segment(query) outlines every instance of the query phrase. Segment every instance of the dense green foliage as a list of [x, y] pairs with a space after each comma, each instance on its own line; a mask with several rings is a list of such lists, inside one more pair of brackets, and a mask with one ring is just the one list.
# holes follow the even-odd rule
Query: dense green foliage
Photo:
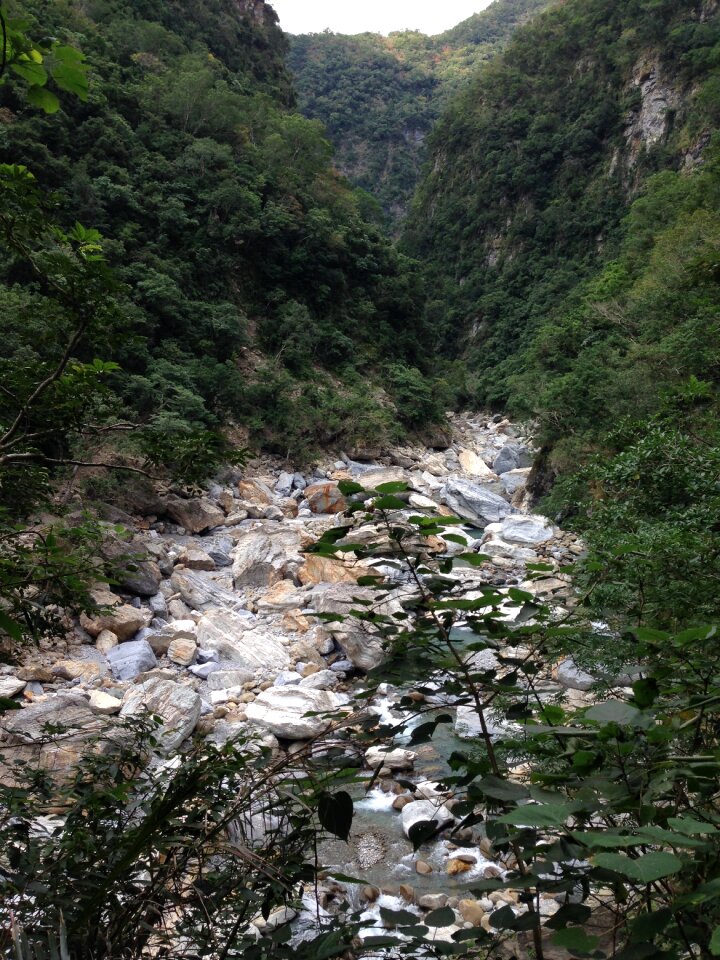
[[713, 9], [698, 0], [637, 0], [620, 4], [607, 0], [571, 0], [519, 31], [506, 52], [482, 70], [467, 90], [455, 99], [433, 135], [430, 163], [405, 235], [405, 247], [428, 262], [439, 345], [447, 351], [466, 350], [478, 379], [477, 395], [482, 401], [518, 405], [509, 377], [526, 365], [523, 351], [542, 322], [550, 323], [579, 282], [596, 272], [618, 249], [629, 204], [650, 173], [691, 160], [717, 123], [718, 16], [700, 12]]
[[292, 37], [288, 63], [296, 81], [299, 107], [305, 116], [322, 121], [335, 148], [338, 165], [353, 183], [370, 193], [380, 203], [393, 229], [401, 222], [414, 191], [425, 156], [424, 142], [451, 96], [465, 84], [479, 64], [493, 57], [507, 42], [516, 27], [550, 4], [551, 0], [496, 0], [490, 7], [443, 34], [430, 37], [411, 31], [393, 33], [389, 37], [368, 33], [350, 37], [329, 32]]
[[[259, 442], [301, 454], [326, 439], [325, 426], [334, 420], [343, 439], [364, 439], [385, 429], [381, 405], [367, 401], [368, 415], [353, 436], [352, 393], [379, 363], [391, 357], [413, 365], [419, 361], [416, 287], [407, 264], [362, 216], [363, 201], [331, 169], [331, 151], [320, 126], [292, 112], [292, 94], [283, 63], [285, 42], [270, 8], [226, 0], [165, 4], [138, 1], [132, 4], [97, 3], [23, 7], [41, 17], [44, 31], [71, 41], [87, 56], [92, 76], [86, 103], [63, 97], [62, 110], [47, 118], [28, 106], [20, 78], [3, 89], [0, 159], [27, 165], [44, 191], [54, 191], [61, 227], [78, 221], [100, 231], [107, 259], [121, 286], [117, 296], [120, 319], [83, 344], [77, 359], [86, 363], [98, 355], [121, 366], [112, 386], [127, 414], [163, 435], [232, 422], [248, 426]], [[7, 353], [43, 362], [44, 345], [36, 330], [44, 308], [26, 272], [7, 262], [2, 265], [2, 313], [37, 317], [6, 340]], [[326, 371], [347, 377], [346, 389]]]
[[544, 508], [582, 529], [592, 547], [587, 572], [603, 569], [609, 576], [593, 596], [598, 609], [627, 621], [673, 628], [717, 618], [718, 410], [720, 283], [720, 169], [717, 140], [720, 66], [720, 16], [715, 5], [698, 2], [571, 0], [519, 32], [504, 55], [480, 71], [472, 87], [456, 98], [434, 134], [430, 164], [405, 236], [406, 248], [426, 261], [438, 347], [468, 361], [468, 392], [477, 402], [494, 404], [537, 419], [544, 450], [533, 482], [542, 494], [561, 476]]

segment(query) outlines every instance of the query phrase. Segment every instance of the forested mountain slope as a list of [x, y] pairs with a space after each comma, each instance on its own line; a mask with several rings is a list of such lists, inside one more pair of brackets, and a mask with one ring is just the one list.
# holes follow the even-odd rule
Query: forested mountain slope
[[[542, 324], [555, 324], [571, 291], [618, 255], [629, 227], [625, 220], [632, 202], [647, 189], [653, 175], [665, 170], [665, 191], [693, 192], [689, 182], [711, 155], [709, 144], [720, 120], [718, 64], [720, 21], [715, 0], [634, 0], [621, 4], [611, 0], [569, 0], [519, 32], [504, 55], [482, 69], [471, 85], [454, 100], [432, 136], [430, 161], [404, 236], [405, 249], [427, 262], [435, 303], [430, 305], [440, 348], [450, 353], [466, 351], [478, 381], [478, 398], [500, 404], [519, 403], [520, 393], [514, 378], [534, 365], [525, 352]], [[669, 224], [670, 210], [657, 203], [642, 239]], [[526, 404], [537, 413], [537, 395]], [[591, 294], [597, 300], [607, 295], [605, 290]]]
[[299, 107], [305, 116], [323, 121], [336, 150], [336, 162], [340, 170], [379, 201], [394, 228], [402, 220], [415, 188], [425, 155], [424, 142], [451, 96], [466, 82], [480, 63], [490, 59], [505, 45], [516, 28], [550, 4], [551, 0], [496, 0], [491, 6], [443, 34], [429, 37], [414, 31], [392, 33], [389, 37], [369, 33], [353, 36], [325, 33], [292, 37], [288, 62], [297, 86]]
[[[122, 285], [119, 302], [122, 325], [84, 347], [85, 360], [98, 356], [118, 362], [124, 373], [115, 382], [123, 408], [161, 433], [236, 423], [248, 428], [255, 443], [299, 451], [323, 442], [362, 439], [382, 431], [389, 421], [387, 397], [376, 400], [366, 384], [367, 371], [396, 359], [395, 377], [420, 377], [411, 370], [419, 338], [416, 334], [417, 296], [405, 265], [376, 227], [363, 220], [361, 201], [331, 167], [331, 149], [319, 124], [297, 115], [284, 59], [287, 46], [273, 10], [261, 0], [187, 0], [43, 4], [30, 1], [16, 11], [36, 16], [36, 33], [56, 36], [80, 48], [89, 61], [90, 94], [85, 103], [63, 95], [61, 112], [47, 117], [26, 102], [21, 78], [0, 91], [0, 161], [27, 165], [45, 195], [54, 192], [57, 217], [67, 227], [78, 221], [103, 233], [110, 263]], [[42, 364], [51, 350], [42, 334], [46, 305], [21, 264], [3, 261], [0, 297], [8, 370], [19, 356]]]
[[568, 0], [518, 32], [505, 53], [482, 69], [471, 85], [455, 99], [432, 135], [429, 163], [404, 235], [404, 248], [425, 263], [436, 349], [463, 360], [469, 400], [537, 418], [543, 450], [530, 485], [537, 496], [553, 491], [543, 508], [558, 515], [573, 514], [595, 552], [595, 568], [607, 572], [608, 584], [594, 599], [640, 622], [649, 615], [662, 623], [716, 611], [720, 348], [720, 142], [720, 8], [716, 0]]

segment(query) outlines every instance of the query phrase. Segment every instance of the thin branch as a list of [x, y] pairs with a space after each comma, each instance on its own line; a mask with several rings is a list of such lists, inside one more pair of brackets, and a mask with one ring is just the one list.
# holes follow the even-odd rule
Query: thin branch
[[34, 462], [44, 465], [53, 466], [70, 466], [108, 469], [136, 473], [155, 481], [161, 481], [166, 478], [153, 475], [141, 468], [118, 464], [102, 462], [82, 461], [71, 459], [53, 459], [37, 453], [24, 453], [20, 454], [10, 454], [0, 458], [0, 467], [10, 464]]

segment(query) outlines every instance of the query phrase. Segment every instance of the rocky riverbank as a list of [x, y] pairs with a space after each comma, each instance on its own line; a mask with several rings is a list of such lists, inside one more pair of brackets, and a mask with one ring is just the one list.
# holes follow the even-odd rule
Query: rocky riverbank
[[[401, 610], [410, 589], [405, 572], [387, 563], [381, 552], [388, 536], [382, 525], [356, 519], [350, 542], [378, 546], [377, 556], [361, 562], [352, 552], [329, 557], [306, 553], [347, 507], [338, 482], [351, 479], [369, 491], [391, 481], [406, 484], [407, 513], [461, 517], [468, 548], [442, 535], [430, 537], [425, 549], [438, 558], [473, 549], [488, 560], [455, 572], [467, 588], [520, 586], [562, 608], [572, 603], [572, 585], [560, 569], [583, 552], [582, 544], [545, 518], [530, 513], [525, 488], [533, 457], [531, 441], [506, 419], [458, 415], [449, 421], [453, 439], [445, 449], [401, 448], [373, 461], [369, 452], [336, 458], [306, 475], [263, 460], [212, 485], [203, 496], [183, 496], [180, 490], [152, 500], [144, 515], [111, 514], [113, 522], [124, 521], [127, 536], [108, 526], [107, 550], [113, 555], [138, 554], [112, 589], [100, 584], [93, 593], [99, 611], [69, 625], [65, 639], [17, 654], [18, 662], [0, 666], [0, 697], [13, 698], [22, 709], [3, 713], [0, 723], [1, 774], [11, 780], [18, 759], [61, 775], [75, 765], [90, 742], [125, 718], [151, 713], [162, 718], [157, 752], [171, 758], [189, 736], [206, 737], [219, 744], [254, 731], [277, 756], [314, 740], [313, 751], [338, 751], [346, 764], [377, 773], [377, 787], [358, 805], [361, 823], [341, 860], [359, 871], [383, 860], [392, 844], [394, 865], [384, 884], [368, 884], [361, 893], [369, 926], [379, 921], [378, 907], [401, 900], [418, 912], [450, 904], [457, 922], [435, 932], [446, 939], [463, 926], [484, 926], [496, 902], [516, 895], [500, 891], [483, 901], [464, 895], [461, 887], [474, 879], [500, 875], [510, 864], [494, 856], [490, 844], [470, 828], [414, 854], [406, 838], [413, 822], [440, 818], [453, 825], [453, 798], [429, 779], [425, 754], [394, 744], [364, 750], [339, 731], [335, 721], [359, 708], [354, 698], [366, 671], [383, 663], [383, 637], [350, 613], [360, 597], [388, 616]], [[581, 697], [586, 677], [568, 661], [546, 677], [550, 692], [566, 689]], [[479, 731], [472, 707], [455, 708], [455, 736], [473, 739]], [[388, 687], [361, 709], [393, 715], [402, 692]], [[385, 578], [382, 601], [359, 579], [371, 573]], [[548, 570], [540, 579], [527, 580], [526, 564], [541, 562]], [[49, 741], [42, 733], [48, 723], [64, 726], [62, 737]], [[324, 908], [334, 895], [331, 883], [321, 893]], [[328, 623], [317, 617], [340, 613], [344, 620]], [[398, 784], [397, 777], [414, 781], [412, 790]], [[543, 907], [549, 916], [558, 904]]]

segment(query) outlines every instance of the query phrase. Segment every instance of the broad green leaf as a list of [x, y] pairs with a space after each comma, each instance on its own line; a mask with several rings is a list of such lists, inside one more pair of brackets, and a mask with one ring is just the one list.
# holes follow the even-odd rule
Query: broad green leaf
[[433, 820], [431, 821], [418, 821], [411, 826], [408, 831], [408, 836], [413, 846], [414, 851], [418, 850], [422, 844], [435, 837], [440, 826], [438, 821]]
[[715, 956], [720, 956], [720, 925], [714, 929], [710, 942], [709, 947], [711, 953]]
[[400, 481], [394, 481], [386, 483], [377, 486], [376, 491], [381, 494], [391, 494], [403, 492], [407, 492], [409, 489], [407, 483]]
[[618, 873], [623, 876], [640, 883], [647, 884], [679, 872], [683, 866], [683, 862], [676, 855], [665, 852], [652, 852], [638, 858], [634, 859], [615, 853], [601, 853], [593, 858], [595, 864]]
[[689, 835], [714, 833], [718, 831], [718, 826], [714, 824], [704, 823], [689, 817], [684, 817], [680, 818], [669, 818], [667, 822], [673, 829], [685, 834]]
[[567, 804], [527, 804], [513, 810], [498, 818], [498, 822], [517, 826], [540, 827], [562, 826], [570, 815], [577, 810], [577, 804], [571, 803]]
[[477, 783], [477, 786], [484, 795], [494, 799], [506, 801], [515, 801], [527, 798], [529, 794], [526, 788], [519, 784], [492, 775], [488, 775]]
[[455, 913], [450, 907], [443, 907], [432, 911], [423, 918], [423, 923], [430, 927], [446, 927], [455, 923]]
[[569, 952], [574, 955], [585, 955], [589, 954], [596, 949], [599, 943], [598, 937], [587, 935], [583, 929], [575, 927], [556, 931], [552, 937], [552, 942], [557, 946], [563, 947]]
[[340, 480], [337, 487], [344, 496], [350, 496], [356, 494], [366, 492], [360, 483], [348, 480]]
[[611, 700], [586, 710], [585, 717], [603, 725], [611, 723], [616, 723], [622, 726], [635, 724], [641, 717], [641, 713], [634, 707], [627, 703], [617, 700]]
[[404, 509], [408, 506], [405, 502], [396, 497], [389, 495], [384, 495], [373, 500], [374, 507], [379, 510], [399, 510]]
[[9, 635], [14, 641], [19, 642], [22, 638], [23, 634], [23, 630], [20, 624], [8, 616], [7, 614], [0, 610], [0, 629]]
[[633, 923], [631, 933], [631, 941], [636, 943], [646, 941], [651, 941], [657, 936], [663, 932], [672, 919], [672, 911], [668, 909], [659, 909], [649, 913], [642, 913], [636, 917]]
[[11, 67], [14, 72], [28, 83], [34, 86], [38, 86], [43, 87], [47, 83], [48, 75], [46, 70], [42, 64], [29, 59], [21, 59], [12, 63]]
[[60, 103], [56, 95], [44, 87], [38, 86], [33, 86], [28, 91], [27, 98], [30, 103], [48, 114], [54, 114], [60, 109]]
[[599, 831], [597, 832], [573, 832], [571, 835], [575, 840], [592, 849], [596, 848], [611, 849], [618, 849], [639, 846], [642, 841], [636, 836], [621, 835], [610, 831]]

